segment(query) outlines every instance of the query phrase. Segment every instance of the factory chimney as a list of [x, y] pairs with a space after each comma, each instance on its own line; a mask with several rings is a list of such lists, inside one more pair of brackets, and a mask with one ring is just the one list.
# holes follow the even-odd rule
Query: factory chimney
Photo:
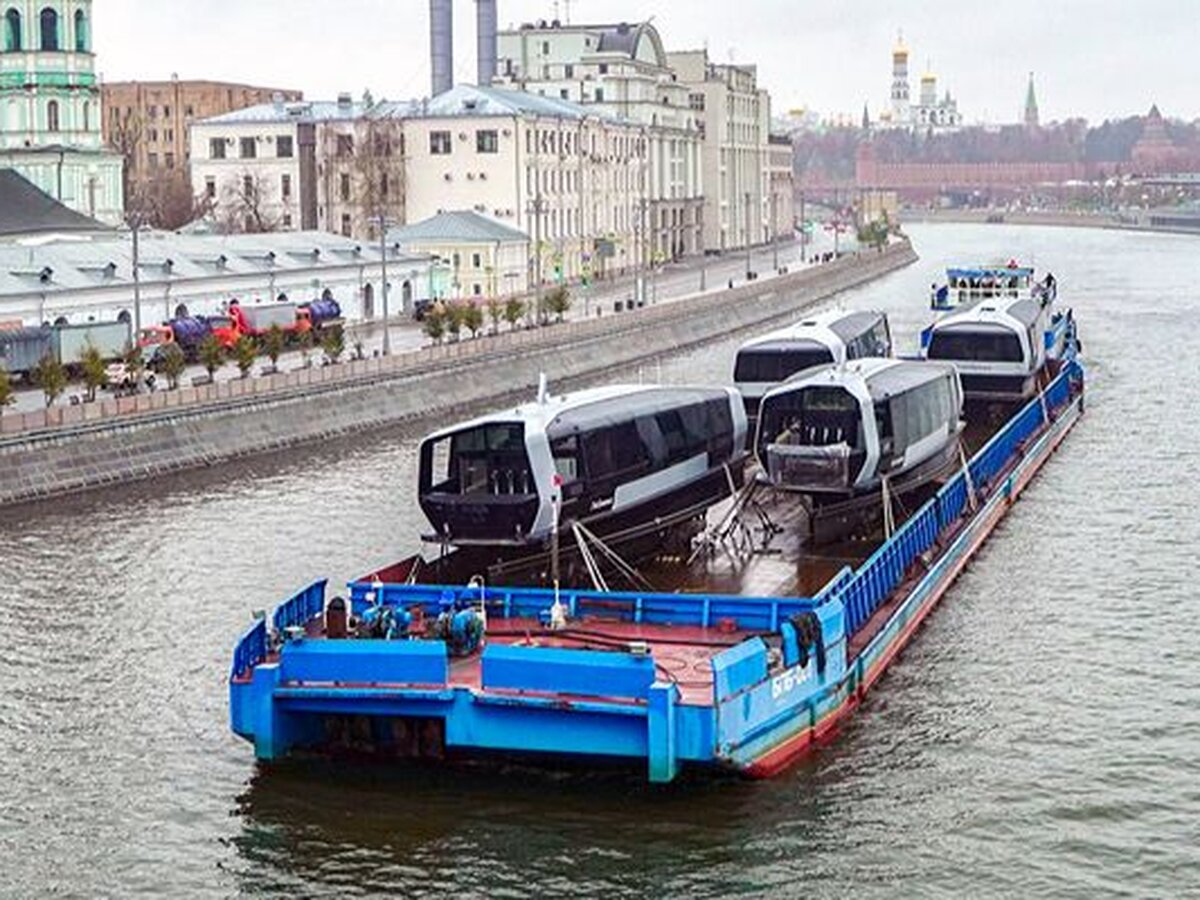
[[452, 0], [430, 0], [431, 80], [432, 95], [436, 96], [451, 89], [453, 85], [453, 23]]
[[477, 64], [478, 68], [477, 81], [479, 86], [490, 86], [496, 75], [498, 46], [497, 45], [498, 18], [496, 0], [477, 0]]

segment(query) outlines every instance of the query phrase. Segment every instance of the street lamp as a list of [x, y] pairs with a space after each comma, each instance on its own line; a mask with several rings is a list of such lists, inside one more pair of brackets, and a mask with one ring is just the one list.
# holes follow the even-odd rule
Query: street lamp
[[383, 332], [382, 353], [385, 357], [390, 354], [390, 326], [387, 269], [387, 227], [396, 223], [381, 215], [370, 219], [371, 224], [378, 224], [380, 236], [381, 266], [381, 285], [383, 316]]

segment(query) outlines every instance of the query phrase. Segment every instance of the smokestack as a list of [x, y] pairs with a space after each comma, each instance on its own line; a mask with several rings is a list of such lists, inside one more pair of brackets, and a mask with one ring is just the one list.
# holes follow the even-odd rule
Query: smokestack
[[436, 96], [453, 88], [453, 27], [452, 0], [430, 0], [430, 20], [432, 95]]
[[477, 0], [477, 55], [478, 75], [477, 82], [479, 86], [490, 86], [496, 76], [498, 51], [497, 42], [497, 7], [496, 0]]

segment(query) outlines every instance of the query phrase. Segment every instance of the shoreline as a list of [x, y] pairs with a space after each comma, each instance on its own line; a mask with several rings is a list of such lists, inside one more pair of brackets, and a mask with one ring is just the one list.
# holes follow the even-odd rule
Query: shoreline
[[42, 427], [17, 431], [4, 416], [5, 434], [0, 439], [0, 506], [31, 502], [99, 487], [124, 483], [421, 418], [478, 403], [493, 402], [533, 389], [541, 372], [549, 372], [560, 385], [693, 347], [787, 316], [842, 291], [871, 281], [917, 261], [910, 243], [901, 241], [882, 251], [848, 255], [832, 263], [630, 312], [427, 348], [406, 354], [291, 372], [250, 381], [234, 381], [94, 404], [21, 414], [22, 423], [42, 417]]

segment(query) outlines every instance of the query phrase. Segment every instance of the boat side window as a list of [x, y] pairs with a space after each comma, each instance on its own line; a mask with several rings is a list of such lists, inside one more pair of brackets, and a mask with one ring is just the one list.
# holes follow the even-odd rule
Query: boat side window
[[570, 484], [579, 478], [578, 436], [573, 435], [556, 440], [551, 443], [551, 450], [556, 473], [561, 477], [564, 485]]
[[583, 440], [586, 469], [593, 480], [600, 481], [617, 477], [621, 478], [638, 477], [642, 469], [649, 468], [649, 460], [638, 434], [638, 428], [633, 420], [599, 428], [584, 435]]
[[885, 458], [892, 455], [895, 451], [895, 446], [891, 410], [887, 402], [880, 401], [875, 404], [875, 423], [881, 454]]

